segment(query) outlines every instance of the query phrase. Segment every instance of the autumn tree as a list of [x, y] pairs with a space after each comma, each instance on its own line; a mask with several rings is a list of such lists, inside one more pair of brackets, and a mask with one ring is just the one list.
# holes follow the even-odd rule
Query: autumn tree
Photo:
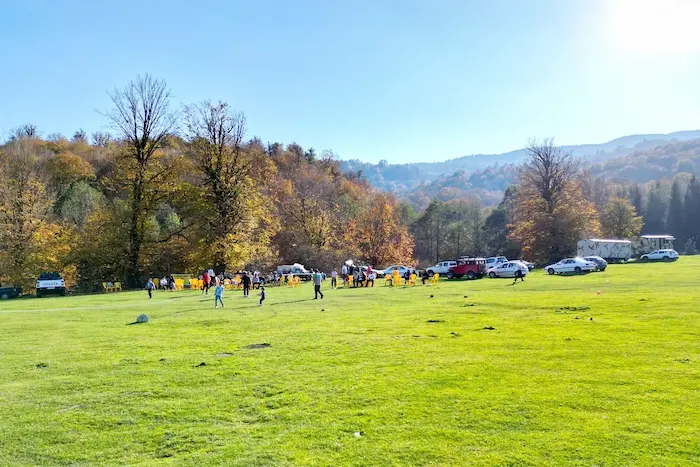
[[[232, 110], [229, 105], [223, 102], [214, 103], [207, 101], [187, 107], [186, 122], [188, 133], [188, 154], [199, 172], [206, 202], [201, 207], [205, 242], [213, 251], [213, 265], [218, 270], [225, 270], [230, 266], [242, 267], [263, 254], [269, 247], [271, 237], [274, 233], [272, 218], [269, 216], [268, 199], [261, 190], [263, 183], [256, 183], [274, 171], [261, 148], [254, 146], [245, 147], [246, 122], [243, 114]], [[256, 170], [262, 176], [256, 178]]]
[[604, 236], [612, 238], [621, 239], [634, 238], [638, 236], [642, 228], [643, 223], [641, 216], [638, 216], [633, 205], [628, 200], [618, 197], [613, 197], [608, 201], [600, 215], [601, 228]]
[[12, 139], [4, 150], [0, 150], [0, 280], [6, 280], [25, 287], [28, 292], [39, 272], [48, 270], [59, 271], [64, 268], [64, 257], [70, 249], [70, 234], [50, 220], [51, 200], [42, 181], [37, 153], [38, 142], [33, 136], [19, 136]]
[[371, 206], [359, 219], [357, 229], [357, 234], [360, 259], [374, 266], [396, 264], [412, 264], [413, 242], [406, 226], [401, 224], [399, 211], [395, 200], [388, 195], [382, 194], [372, 199]]
[[121, 179], [128, 188], [129, 205], [126, 222], [128, 234], [126, 239], [127, 283], [132, 287], [141, 286], [141, 273], [139, 265], [145, 234], [145, 224], [148, 217], [157, 206], [168, 185], [167, 181], [172, 172], [171, 164], [164, 160], [163, 149], [166, 145], [168, 135], [175, 130], [177, 122], [177, 113], [170, 109], [170, 93], [165, 82], [146, 75], [131, 82], [123, 89], [116, 89], [109, 94], [115, 108], [106, 114], [115, 129], [119, 132], [122, 139], [121, 151], [119, 155], [119, 166], [121, 170]]
[[513, 221], [509, 238], [522, 244], [524, 255], [539, 263], [558, 260], [573, 253], [578, 240], [599, 232], [599, 223], [594, 205], [583, 197], [578, 178], [579, 174], [579, 162], [568, 153], [553, 145], [553, 140], [548, 139], [540, 143], [533, 141], [526, 147], [527, 158], [522, 168], [516, 198]]

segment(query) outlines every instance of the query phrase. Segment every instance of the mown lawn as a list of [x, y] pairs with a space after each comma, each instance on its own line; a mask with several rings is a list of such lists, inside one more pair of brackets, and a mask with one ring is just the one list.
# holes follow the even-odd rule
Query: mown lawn
[[[257, 308], [257, 296], [245, 301], [239, 292], [227, 292], [225, 309], [214, 310], [212, 297], [203, 298], [198, 292], [157, 292], [149, 302], [144, 292], [0, 302], [0, 465], [343, 465], [699, 465], [700, 457], [700, 258], [682, 258], [678, 263], [611, 266], [607, 272], [573, 277], [550, 277], [538, 272], [512, 287], [509, 280], [443, 282], [437, 287], [326, 290], [326, 299], [314, 302], [312, 288], [268, 290], [266, 306]], [[149, 324], [129, 325], [141, 312], [150, 315]], [[268, 343], [269, 348], [245, 349], [246, 345]]]

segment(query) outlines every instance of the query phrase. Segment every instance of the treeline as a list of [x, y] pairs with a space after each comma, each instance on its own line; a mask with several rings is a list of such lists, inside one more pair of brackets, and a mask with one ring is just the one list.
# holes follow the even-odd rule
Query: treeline
[[[607, 180], [610, 185], [619, 186], [661, 180], [672, 180], [675, 176], [685, 174], [696, 174], [700, 165], [700, 138], [691, 140], [667, 142], [658, 140], [644, 141], [636, 144], [633, 154], [627, 154], [630, 150], [621, 147], [618, 152], [625, 155], [613, 157], [616, 152], [590, 155], [582, 160], [588, 177]], [[517, 182], [520, 164], [495, 164], [488, 167], [470, 171], [459, 170], [450, 175], [441, 175], [431, 182], [421, 182], [412, 187], [398, 186], [395, 191], [400, 198], [405, 199], [419, 209], [423, 209], [434, 199], [446, 202], [473, 197], [480, 199], [487, 206], [497, 205], [506, 188]]]
[[[453, 198], [433, 195], [423, 209], [372, 188], [360, 173], [344, 171], [333, 152], [304, 149], [297, 144], [268, 143], [247, 136], [245, 116], [225, 103], [205, 101], [176, 109], [165, 82], [146, 76], [110, 93], [114, 107], [103, 115], [115, 131], [88, 135], [80, 129], [69, 139], [57, 134], [41, 137], [35, 125], [19, 126], [0, 148], [0, 281], [30, 288], [40, 271], [61, 271], [70, 285], [84, 291], [99, 290], [103, 281], [118, 280], [139, 288], [146, 277], [181, 272], [196, 274], [208, 267], [230, 271], [245, 268], [267, 271], [280, 264], [297, 262], [328, 271], [350, 258], [381, 268], [396, 263], [424, 265], [465, 255], [504, 255], [511, 258], [521, 257], [542, 264], [574, 253], [577, 240], [593, 236], [628, 238], [644, 233], [669, 233], [678, 237], [677, 248], [694, 253], [700, 237], [700, 185], [697, 178], [683, 173], [670, 182], [631, 185], [598, 177], [590, 170], [583, 170], [580, 161], [548, 140], [525, 147], [526, 162], [520, 167], [504, 166], [518, 176], [496, 205], [486, 208], [480, 199], [458, 191]], [[453, 181], [457, 190], [465, 173]]]
[[113, 108], [103, 115], [115, 132], [94, 134], [90, 138], [80, 129], [69, 139], [56, 134], [41, 138], [35, 125], [23, 125], [0, 148], [0, 280], [30, 288], [40, 271], [61, 271], [69, 284], [85, 291], [99, 290], [104, 280], [121, 280], [133, 287], [141, 287], [145, 278], [173, 272], [197, 273], [209, 267], [228, 271], [246, 267], [267, 270], [277, 264], [297, 262], [328, 270], [350, 257], [375, 264], [412, 261], [413, 244], [394, 196], [376, 191], [359, 177], [344, 174], [334, 153], [305, 150], [296, 144], [263, 143], [259, 138], [247, 138], [245, 117], [224, 103], [200, 102], [176, 111], [165, 82], [146, 76], [110, 93]]

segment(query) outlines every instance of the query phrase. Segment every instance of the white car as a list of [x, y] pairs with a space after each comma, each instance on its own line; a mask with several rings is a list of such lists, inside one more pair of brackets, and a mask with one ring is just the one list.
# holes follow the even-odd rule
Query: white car
[[597, 268], [597, 264], [591, 261], [587, 261], [579, 257], [569, 258], [563, 259], [557, 263], [547, 266], [545, 269], [550, 275], [566, 273], [578, 273], [595, 271]]
[[393, 275], [394, 271], [398, 271], [399, 275], [403, 277], [407, 271], [411, 271], [409, 272], [414, 274], [415, 270], [406, 266], [402, 265], [394, 265], [388, 267], [382, 271], [375, 271], [378, 273], [378, 277], [382, 277], [388, 275], [390, 276]]
[[437, 264], [426, 269], [428, 277], [433, 277], [434, 274], [438, 274], [441, 276], [445, 276], [450, 270], [450, 268], [457, 265], [457, 261], [444, 261]]
[[657, 250], [647, 254], [641, 256], [641, 261], [675, 261], [679, 258], [679, 254], [675, 250], [669, 249], [663, 249], [661, 250]]
[[510, 261], [490, 268], [487, 273], [490, 278], [498, 278], [505, 277], [510, 278], [519, 277], [523, 277], [529, 273], [528, 266], [524, 262], [518, 261]]
[[495, 267], [503, 263], [508, 262], [507, 258], [503, 256], [498, 256], [496, 257], [490, 257], [486, 258], [486, 264], [487, 270], [493, 267]]

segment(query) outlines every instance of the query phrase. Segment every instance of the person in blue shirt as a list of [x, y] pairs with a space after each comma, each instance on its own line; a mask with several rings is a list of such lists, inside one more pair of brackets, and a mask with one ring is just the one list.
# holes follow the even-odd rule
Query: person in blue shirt
[[218, 283], [215, 288], [215, 308], [218, 308], [219, 302], [221, 305], [223, 309], [224, 305], [222, 298], [224, 290], [223, 284], [219, 283]]

